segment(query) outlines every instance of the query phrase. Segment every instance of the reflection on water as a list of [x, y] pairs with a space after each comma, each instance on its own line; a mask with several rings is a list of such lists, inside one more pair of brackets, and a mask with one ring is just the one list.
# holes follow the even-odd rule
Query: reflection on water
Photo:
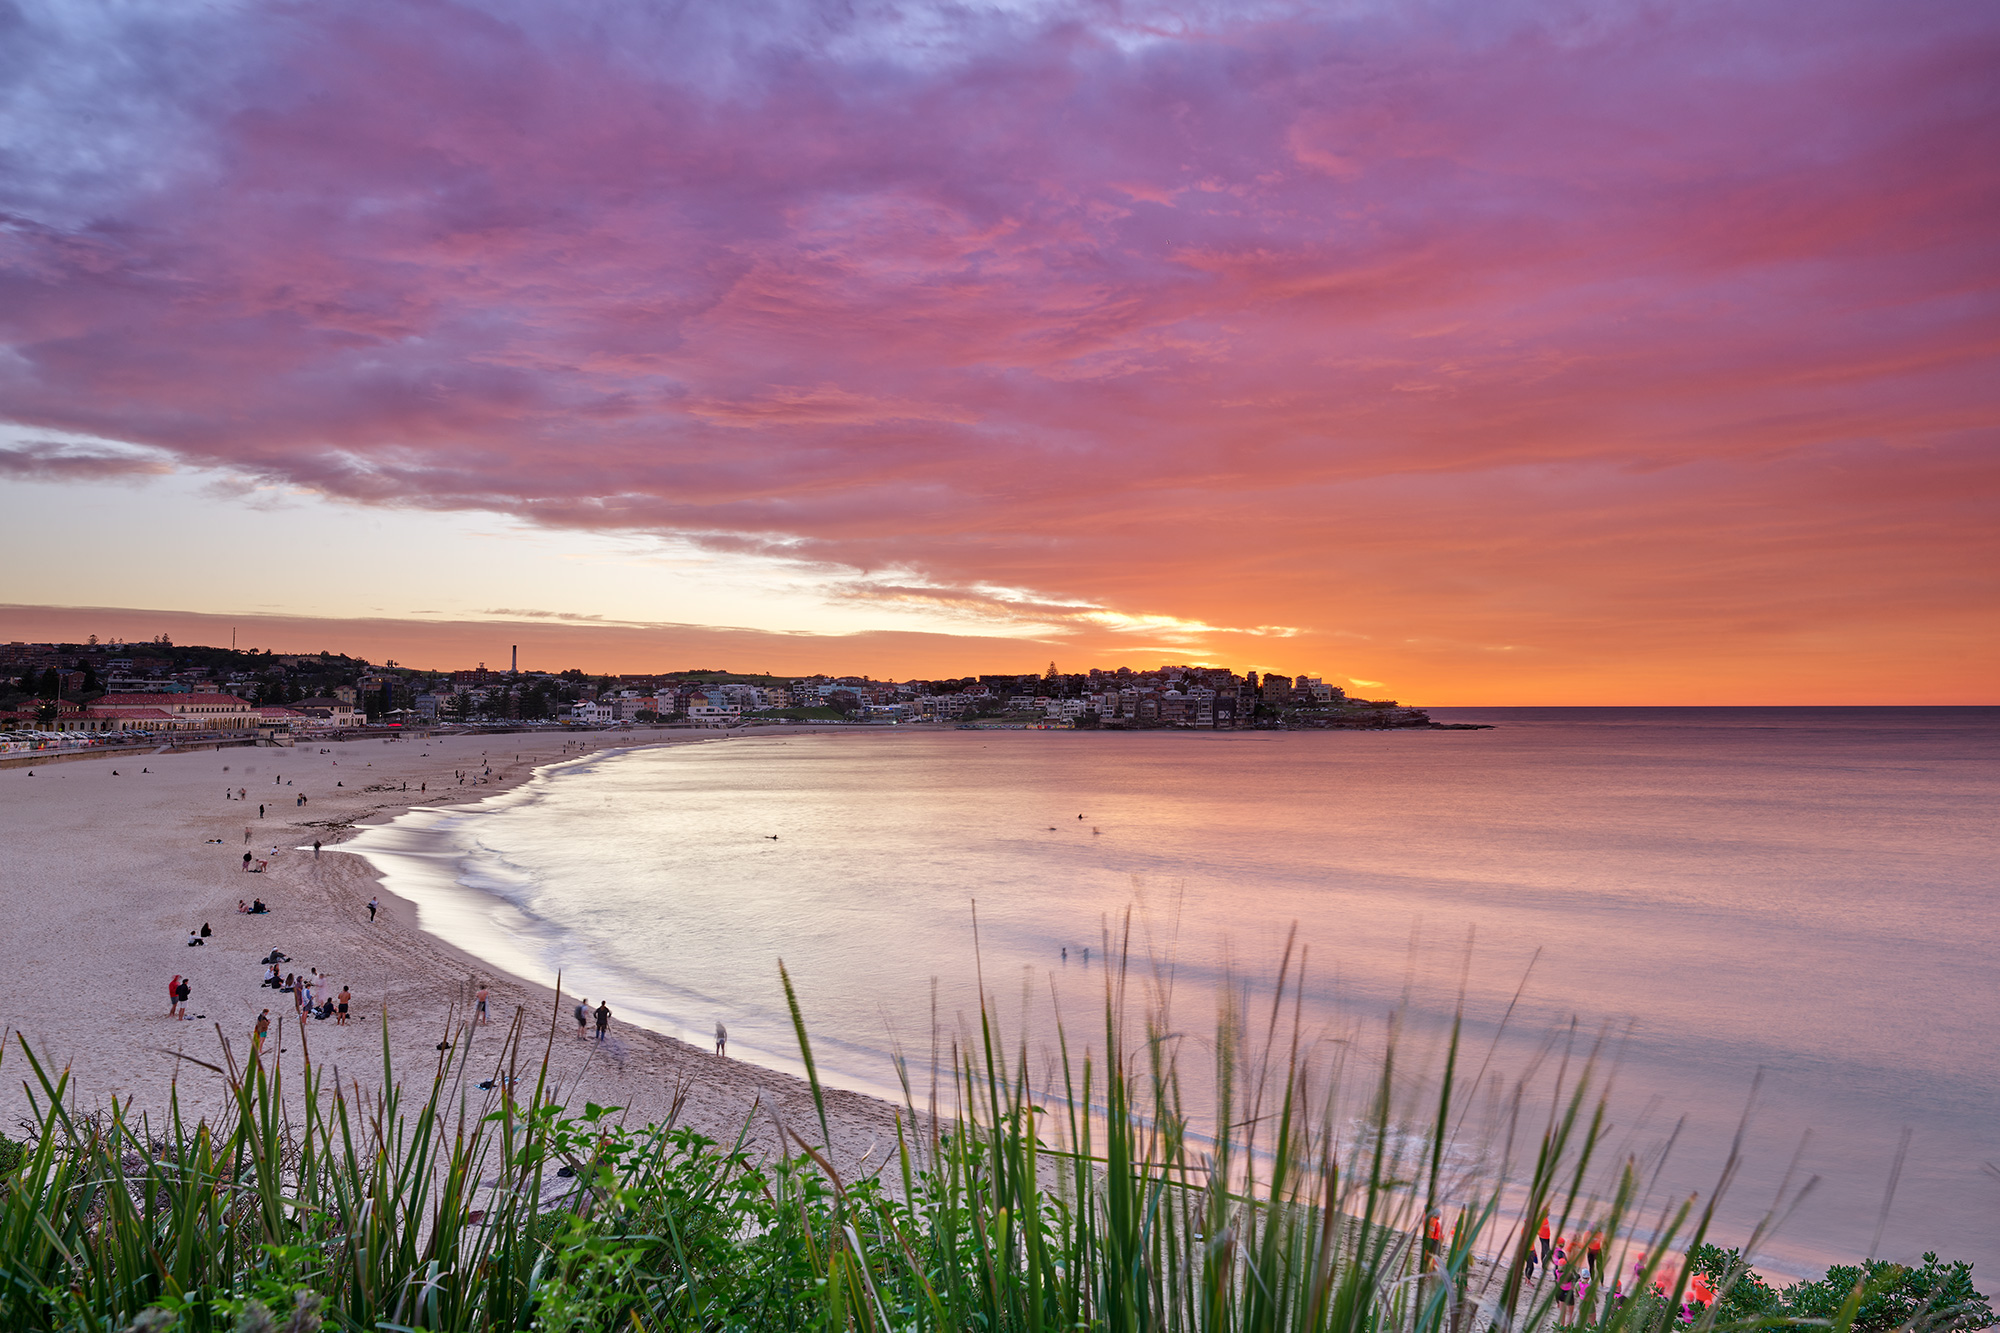
[[1667, 1181], [1708, 1187], [1758, 1069], [1766, 1072], [1749, 1146], [1754, 1165], [1724, 1213], [1740, 1229], [1765, 1208], [1803, 1130], [1815, 1133], [1804, 1160], [1828, 1179], [1788, 1231], [1792, 1258], [1855, 1257], [1867, 1249], [1900, 1127], [1915, 1135], [1883, 1249], [1892, 1258], [1932, 1248], [2000, 1267], [2000, 1185], [1978, 1168], [2000, 1154], [1993, 1115], [1996, 1002], [1986, 976], [2000, 930], [1992, 873], [2000, 846], [2000, 710], [1465, 710], [1439, 719], [1500, 721], [1496, 731], [1455, 733], [870, 733], [741, 739], [592, 758], [560, 767], [469, 814], [418, 813], [349, 845], [371, 853], [437, 929], [503, 966], [611, 1000], [620, 1013], [700, 1043], [726, 1019], [734, 1053], [783, 1066], [793, 1055], [775, 969], [782, 956], [800, 988], [822, 1067], [845, 1085], [890, 1092], [892, 1038], [928, 1057], [934, 1012], [948, 1030], [977, 1008], [979, 976], [1012, 1026], [1046, 1039], [1057, 1006], [1079, 1042], [1103, 1009], [1105, 952], [1128, 927], [1146, 994], [1168, 999], [1188, 1041], [1213, 1028], [1217, 989], [1233, 976], [1251, 1003], [1266, 993], [1291, 924], [1305, 953], [1306, 1026], [1321, 1041], [1377, 1042], [1387, 1013], [1407, 1003], [1415, 1036], [1434, 1035], [1463, 990], [1470, 1037], [1481, 1052], [1520, 993], [1493, 1065], [1516, 1073], [1575, 1018], [1584, 1042], [1608, 1031], [1619, 1057], [1615, 1142], [1665, 1136], [1682, 1112], [1690, 1116]]

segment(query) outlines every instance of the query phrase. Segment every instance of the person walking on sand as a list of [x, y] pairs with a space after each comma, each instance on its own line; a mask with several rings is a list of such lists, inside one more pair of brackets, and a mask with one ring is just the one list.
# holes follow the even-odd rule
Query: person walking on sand
[[715, 1026], [715, 1054], [719, 1057], [726, 1057], [726, 1044], [728, 1035], [724, 1023], [718, 1020]]
[[170, 981], [167, 989], [169, 998], [169, 1012], [168, 1017], [171, 1019], [179, 1017], [178, 1004], [179, 1006], [178, 991], [182, 978], [180, 974], [176, 974]]
[[320, 840], [315, 839], [312, 845], [314, 858], [318, 859], [320, 856], [322, 844]]
[[596, 1039], [601, 1042], [605, 1039], [611, 1012], [606, 1002], [601, 1002], [595, 1011], [595, 1019]]
[[175, 994], [179, 1009], [179, 1017], [185, 1022], [188, 1018], [186, 1011], [187, 1004], [191, 994], [191, 983], [187, 977], [181, 977]]
[[475, 1010], [474, 1021], [475, 1025], [486, 1025], [489, 1021], [489, 990], [483, 983], [475, 995]]
[[337, 1004], [336, 1015], [336, 1026], [348, 1026], [349, 1009], [352, 998], [349, 988], [344, 984], [336, 999]]
[[581, 997], [574, 1011], [574, 1015], [577, 1026], [577, 1035], [580, 1040], [586, 1039], [590, 1013], [587, 997]]
[[367, 905], [369, 920], [371, 924], [375, 921], [379, 907], [379, 900], [375, 897], [371, 897]]

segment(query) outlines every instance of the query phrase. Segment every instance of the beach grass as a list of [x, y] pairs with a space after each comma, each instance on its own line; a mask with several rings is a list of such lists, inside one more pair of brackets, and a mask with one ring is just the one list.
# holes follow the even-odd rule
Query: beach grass
[[[1300, 1029], [1290, 953], [1265, 1003], [1227, 1002], [1199, 1047], [1171, 1024], [1171, 1007], [1129, 959], [1110, 970], [1092, 1040], [1033, 1053], [983, 1006], [974, 1029], [941, 1037], [926, 1080], [898, 1055], [905, 1102], [895, 1141], [869, 1169], [839, 1168], [805, 1014], [780, 964], [782, 985], [813, 1094], [814, 1120], [779, 1125], [787, 1153], [755, 1161], [739, 1138], [721, 1143], [674, 1123], [626, 1124], [616, 1107], [562, 1105], [549, 1075], [549, 1031], [517, 1014], [494, 1064], [472, 1072], [446, 1050], [424, 1080], [394, 1074], [385, 1030], [379, 1082], [313, 1064], [306, 1032], [296, 1060], [219, 1041], [204, 1074], [227, 1080], [234, 1110], [219, 1122], [186, 1123], [174, 1096], [158, 1117], [122, 1104], [84, 1114], [67, 1079], [20, 1040], [2, 1058], [24, 1066], [36, 1113], [0, 1199], [0, 1326], [10, 1330], [795, 1330], [1103, 1330], [1108, 1333], [1446, 1333], [1554, 1329], [1649, 1333], [1805, 1325], [1838, 1333], [1978, 1329], [1994, 1321], [1963, 1265], [1863, 1266], [1781, 1294], [1763, 1286], [1739, 1252], [1709, 1245], [1717, 1190], [1707, 1198], [1652, 1199], [1646, 1154], [1610, 1151], [1599, 1063], [1589, 1052], [1563, 1065], [1551, 1096], [1490, 1080], [1454, 1023], [1422, 1070], [1406, 1068], [1416, 1045], [1392, 1019], [1375, 1045], [1314, 1043]], [[1602, 1238], [1597, 1280], [1580, 1241], [1561, 1269], [1529, 1279], [1530, 1224], [1546, 1214], [1556, 1235]], [[1204, 1049], [1201, 1108], [1190, 1108], [1180, 1051]], [[1705, 1304], [1690, 1296], [1698, 1277], [1719, 1293]]]

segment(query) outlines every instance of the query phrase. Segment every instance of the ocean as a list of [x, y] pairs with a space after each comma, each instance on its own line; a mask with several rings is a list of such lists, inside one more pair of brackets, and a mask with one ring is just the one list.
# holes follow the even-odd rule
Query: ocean
[[[1462, 1004], [1469, 1042], [1503, 1077], [1601, 1045], [1610, 1066], [1615, 1144], [1675, 1141], [1662, 1187], [1708, 1190], [1749, 1107], [1742, 1172], [1717, 1215], [1721, 1242], [1739, 1245], [1786, 1178], [1822, 1177], [1763, 1254], [1772, 1272], [1935, 1250], [2000, 1279], [2000, 996], [1991, 979], [2000, 939], [2000, 709], [1985, 708], [1433, 709], [1437, 720], [1493, 723], [1492, 731], [1152, 733], [871, 730], [741, 737], [596, 755], [543, 769], [529, 784], [469, 808], [414, 812], [353, 842], [420, 911], [424, 926], [504, 968], [610, 1002], [618, 1016], [706, 1045], [726, 1021], [732, 1056], [795, 1070], [798, 1057], [776, 970], [781, 957], [797, 988], [823, 1077], [847, 1087], [897, 1096], [893, 1050], [927, 1067], [935, 1033], [959, 1031], [985, 991], [1010, 1030], [1045, 1051], [1059, 1010], [1075, 1043], [1101, 1031], [1107, 952], [1135, 957], [1134, 990], [1170, 986], [1177, 1026], [1213, 1033], [1218, 991], [1265, 997], [1290, 935], [1303, 952], [1305, 1026], [1324, 1041], [1376, 1040], [1393, 1012], [1413, 1037], [1434, 1036]], [[1883, 1200], [1905, 1131], [1910, 1142], [1887, 1216]]]

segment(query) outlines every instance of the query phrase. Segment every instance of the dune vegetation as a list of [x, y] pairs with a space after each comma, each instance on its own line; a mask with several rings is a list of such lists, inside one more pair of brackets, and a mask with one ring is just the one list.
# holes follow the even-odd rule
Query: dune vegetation
[[[385, 1063], [379, 1086], [339, 1085], [304, 1052], [297, 1069], [219, 1036], [212, 1074], [228, 1080], [234, 1111], [219, 1122], [188, 1123], [176, 1100], [156, 1116], [122, 1104], [86, 1113], [62, 1073], [18, 1039], [6, 1054], [32, 1091], [36, 1112], [0, 1179], [0, 1326], [10, 1330], [550, 1330], [1103, 1330], [1107, 1333], [1477, 1333], [1490, 1328], [1650, 1332], [1794, 1326], [1873, 1332], [1983, 1329], [1995, 1320], [1964, 1264], [1865, 1265], [1779, 1291], [1710, 1239], [1713, 1199], [1649, 1199], [1642, 1157], [1611, 1153], [1594, 1062], [1580, 1058], [1551, 1103], [1473, 1076], [1454, 1028], [1412, 1108], [1393, 1030], [1371, 1056], [1322, 1056], [1296, 1032], [1282, 975], [1265, 1011], [1235, 1005], [1219, 1017], [1199, 1118], [1185, 1106], [1177, 1038], [1156, 1013], [1128, 1022], [1125, 971], [1113, 970], [1095, 1042], [1036, 1055], [1004, 1038], [990, 1012], [948, 1047], [941, 1086], [915, 1087], [905, 1064], [902, 1133], [873, 1170], [844, 1171], [834, 1162], [806, 1020], [780, 968], [820, 1122], [783, 1126], [791, 1157], [766, 1161], [673, 1123], [627, 1125], [614, 1107], [557, 1105], [549, 1088], [546, 1035], [517, 1015], [497, 1065], [398, 1079]], [[1557, 1236], [1600, 1237], [1602, 1248], [1530, 1274], [1533, 1233], [1520, 1220], [1547, 1215]], [[1484, 1126], [1475, 1153], [1463, 1149], [1472, 1122]]]

